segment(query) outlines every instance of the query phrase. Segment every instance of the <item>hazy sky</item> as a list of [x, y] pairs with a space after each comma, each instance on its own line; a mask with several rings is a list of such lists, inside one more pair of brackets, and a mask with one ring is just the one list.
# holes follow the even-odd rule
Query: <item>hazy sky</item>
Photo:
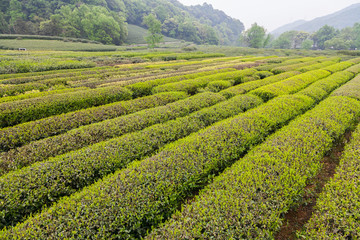
[[289, 0], [214, 0], [178, 0], [185, 5], [193, 5], [202, 4], [206, 2], [213, 5], [214, 8], [222, 10], [228, 15], [240, 20], [244, 23], [246, 28], [250, 27], [252, 23], [256, 22], [260, 25], [265, 27], [269, 32], [283, 25], [300, 19], [309, 20], [335, 12], [355, 3], [360, 3], [360, 0], [295, 0], [297, 1]]

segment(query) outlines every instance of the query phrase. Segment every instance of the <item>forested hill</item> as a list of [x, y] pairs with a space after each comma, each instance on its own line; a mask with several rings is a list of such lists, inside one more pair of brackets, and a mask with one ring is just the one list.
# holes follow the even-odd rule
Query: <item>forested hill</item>
[[200, 44], [231, 44], [235, 43], [244, 29], [244, 25], [239, 21], [228, 16], [223, 12], [215, 9], [210, 5], [185, 6], [175, 0], [58, 0], [2, 0], [0, 3], [0, 33], [46, 35], [81, 38], [85, 38], [104, 43], [121, 44], [127, 39], [127, 23], [144, 27], [143, 21], [143, 17], [152, 13], [161, 21], [163, 34], [167, 36], [194, 42]]

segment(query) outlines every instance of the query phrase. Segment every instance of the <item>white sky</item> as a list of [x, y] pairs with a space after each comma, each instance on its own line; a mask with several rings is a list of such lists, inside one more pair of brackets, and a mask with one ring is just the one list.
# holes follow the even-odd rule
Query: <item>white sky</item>
[[223, 10], [226, 14], [243, 22], [246, 28], [250, 27], [252, 23], [256, 22], [260, 25], [265, 27], [269, 32], [283, 25], [302, 19], [307, 20], [311, 20], [315, 18], [330, 14], [347, 7], [355, 3], [360, 3], [360, 0], [295, 0], [297, 1], [289, 0], [213, 0], [178, 0], [185, 5], [193, 5], [202, 4], [205, 2], [212, 5], [216, 9]]

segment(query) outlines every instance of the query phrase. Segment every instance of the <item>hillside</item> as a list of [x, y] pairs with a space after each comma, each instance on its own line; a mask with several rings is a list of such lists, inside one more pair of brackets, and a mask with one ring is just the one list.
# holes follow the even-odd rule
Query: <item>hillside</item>
[[108, 44], [120, 45], [127, 41], [129, 29], [127, 23], [144, 28], [143, 17], [151, 13], [155, 15], [162, 24], [162, 31], [165, 36], [178, 39], [194, 42], [199, 44], [226, 45], [230, 45], [236, 42], [240, 34], [244, 29], [244, 25], [239, 21], [228, 16], [223, 12], [215, 9], [210, 5], [185, 6], [176, 0], [84, 0], [80, 1], [54, 0], [45, 1], [39, 0], [28, 1], [22, 0], [9, 0], [0, 2], [0, 34], [27, 34], [82, 38], [88, 39]]
[[271, 33], [276, 36], [277, 36], [284, 32], [294, 30], [298, 31], [313, 32], [319, 30], [322, 26], [327, 25], [332, 26], [338, 29], [342, 29], [346, 27], [352, 27], [355, 23], [360, 22], [360, 3], [354, 4], [346, 8], [331, 14], [308, 21], [300, 20], [293, 23], [288, 24], [276, 29]]

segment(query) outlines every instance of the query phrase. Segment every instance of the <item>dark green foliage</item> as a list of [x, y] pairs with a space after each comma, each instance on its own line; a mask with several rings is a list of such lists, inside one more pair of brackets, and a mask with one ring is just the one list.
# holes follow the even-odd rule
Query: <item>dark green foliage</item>
[[162, 33], [167, 36], [194, 42], [200, 44], [234, 44], [244, 29], [243, 24], [238, 20], [229, 17], [221, 11], [214, 10], [211, 5], [195, 6], [188, 7], [183, 5], [176, 1], [151, 0], [95, 0], [78, 2], [78, 1], [57, 0], [41, 1], [26, 1], [12, 0], [0, 5], [0, 33], [8, 33], [57, 36], [75, 38], [85, 38], [104, 43], [120, 44], [127, 40], [127, 28], [125, 22], [143, 27], [143, 17], [150, 14], [154, 14], [158, 18], [162, 25]]
[[243, 154], [252, 146], [260, 142], [271, 132], [281, 126], [313, 105], [315, 103], [310, 98], [301, 96], [282, 96], [244, 113], [218, 123], [195, 134], [168, 145], [163, 150], [153, 157], [131, 164], [126, 168], [67, 198], [63, 198], [56, 204], [13, 228], [0, 233], [0, 238], [9, 238], [19, 236], [23, 238], [75, 238], [79, 236], [86, 238], [96, 236], [103, 239], [114, 238], [122, 239], [143, 237], [152, 226], [156, 226], [172, 214], [189, 194], [212, 178], [213, 174], [222, 170]]
[[145, 109], [163, 105], [185, 98], [187, 96], [185, 93], [175, 92], [170, 92], [168, 93], [162, 93], [147, 97], [126, 101], [118, 102], [102, 106], [90, 108], [46, 118], [35, 121], [25, 123], [11, 127], [0, 129], [0, 151], [7, 151], [33, 141], [59, 134], [81, 126], [90, 124], [132, 113]]
[[[191, 115], [164, 123], [155, 125], [140, 131], [125, 135], [119, 138], [104, 142], [73, 152], [52, 159], [44, 163], [35, 164], [30, 167], [11, 173], [0, 178], [0, 185], [2, 190], [2, 194], [6, 195], [6, 199], [4, 203], [0, 203], [0, 209], [3, 216], [0, 226], [13, 224], [47, 204], [57, 201], [60, 197], [72, 194], [82, 187], [89, 185], [98, 179], [103, 177], [119, 168], [123, 168], [132, 161], [140, 159], [153, 153], [166, 144], [186, 136], [216, 122], [235, 115], [261, 104], [263, 102], [257, 97], [250, 95], [246, 96], [240, 96], [193, 113]], [[27, 192], [30, 198], [20, 198], [19, 193], [20, 188], [22, 193]], [[202, 101], [207, 100], [203, 98]]]
[[50, 116], [77, 110], [94, 106], [97, 106], [113, 102], [131, 99], [131, 91], [127, 89], [119, 87], [112, 87], [108, 88], [103, 88], [60, 94], [38, 98], [24, 100], [0, 104], [0, 128], [43, 118]]
[[[320, 161], [336, 139], [342, 135], [354, 122], [360, 115], [360, 102], [344, 97], [334, 97], [326, 100], [312, 110], [298, 118], [266, 140], [263, 144], [255, 148], [243, 158], [239, 160], [224, 173], [219, 176], [209, 185], [191, 202], [175, 215], [161, 228], [154, 231], [147, 239], [229, 239], [233, 238], [248, 239], [273, 239], [277, 230], [281, 227], [284, 214], [295, 204], [302, 195], [307, 184], [307, 180], [315, 176], [321, 168]], [[335, 204], [333, 209], [338, 209]], [[315, 237], [310, 239], [320, 239]]]
[[205, 93], [172, 103], [167, 105], [140, 111], [129, 115], [123, 116], [84, 126], [71, 130], [62, 134], [32, 142], [28, 144], [1, 154], [0, 156], [1, 162], [0, 172], [6, 172], [10, 170], [20, 168], [39, 161], [43, 161], [50, 157], [56, 156], [67, 152], [79, 149], [83, 147], [123, 135], [123, 134], [140, 130], [151, 125], [164, 122], [179, 117], [184, 116], [201, 108], [210, 106], [224, 100], [223, 96], [213, 93]]
[[266, 39], [266, 30], [261, 26], [257, 25], [257, 23], [253, 23], [255, 24], [252, 24], [251, 28], [247, 29], [246, 31], [242, 33], [240, 40], [242, 44], [248, 47], [255, 48], [261, 48], [265, 47]]
[[145, 37], [146, 42], [147, 42], [149, 47], [152, 48], [153, 48], [162, 41], [163, 37], [162, 33], [161, 32], [161, 22], [152, 14], [148, 14], [150, 15], [145, 16], [143, 20], [143, 22], [146, 26], [147, 25], [149, 33], [148, 36]]

